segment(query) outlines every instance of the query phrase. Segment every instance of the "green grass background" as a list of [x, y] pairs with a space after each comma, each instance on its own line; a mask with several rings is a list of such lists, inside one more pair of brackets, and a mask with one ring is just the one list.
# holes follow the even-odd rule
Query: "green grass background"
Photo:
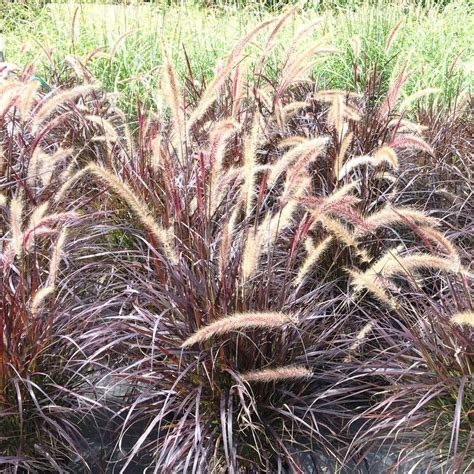
[[[115, 48], [113, 58], [95, 57], [88, 66], [108, 91], [122, 92], [121, 104], [132, 109], [137, 97], [153, 108], [161, 63], [160, 40], [162, 34], [170, 47], [178, 73], [186, 75], [183, 48], [187, 51], [196, 79], [207, 78], [212, 75], [218, 59], [223, 57], [241, 37], [261, 20], [287, 8], [291, 2], [221, 1], [196, 2], [191, 1], [115, 4], [73, 2], [43, 5], [38, 2], [4, 5], [0, 18], [5, 39], [7, 59], [22, 65], [34, 59], [38, 64], [38, 71], [47, 79], [53, 71], [65, 71], [64, 57], [71, 54], [83, 59], [92, 51], [103, 46], [106, 54]], [[303, 25], [320, 16], [324, 19], [303, 42], [302, 46], [314, 41], [337, 48], [338, 52], [317, 66], [313, 73], [319, 88], [355, 88], [353, 81], [351, 40], [355, 35], [361, 38], [363, 54], [360, 65], [366, 64], [368, 70], [376, 63], [388, 79], [394, 67], [408, 60], [411, 76], [405, 88], [405, 95], [428, 87], [441, 88], [440, 100], [446, 104], [454, 97], [458, 89], [469, 90], [474, 84], [473, 63], [474, 43], [471, 38], [474, 27], [473, 3], [468, 0], [455, 0], [448, 2], [364, 1], [315, 1], [299, 2], [304, 7], [287, 24], [279, 34], [280, 42], [270, 58], [266, 73], [275, 77], [282, 52], [296, 31]], [[390, 30], [399, 20], [403, 21], [388, 55], [384, 51], [385, 41]], [[248, 49], [249, 54], [256, 53], [266, 34], [261, 34]]]

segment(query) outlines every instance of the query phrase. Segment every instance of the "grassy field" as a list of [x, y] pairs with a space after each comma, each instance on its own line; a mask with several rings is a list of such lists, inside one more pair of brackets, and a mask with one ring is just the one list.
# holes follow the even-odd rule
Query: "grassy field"
[[[40, 73], [47, 77], [54, 71], [64, 71], [64, 57], [72, 54], [84, 61], [92, 52], [98, 51], [87, 65], [108, 91], [123, 92], [122, 105], [135, 103], [137, 95], [149, 105], [153, 103], [161, 65], [160, 42], [162, 35], [170, 47], [178, 73], [186, 74], [185, 50], [197, 80], [207, 79], [213, 74], [216, 64], [242, 35], [272, 13], [259, 2], [240, 2], [246, 5], [227, 4], [223, 7], [208, 8], [187, 1], [171, 6], [161, 4], [129, 5], [80, 4], [72, 2], [39, 7], [11, 5], [2, 13], [8, 59], [19, 64], [34, 60], [38, 62]], [[388, 2], [342, 2], [319, 4], [309, 2], [278, 34], [284, 47], [301, 25], [321, 17], [322, 21], [305, 40], [337, 48], [338, 52], [316, 67], [313, 72], [316, 84], [322, 88], [363, 88], [364, 84], [355, 84], [352, 66], [354, 37], [360, 39], [360, 67], [370, 71], [375, 64], [389, 76], [394, 66], [407, 62], [411, 76], [405, 88], [406, 94], [429, 87], [440, 89], [440, 101], [447, 102], [461, 89], [472, 88], [474, 83], [473, 66], [474, 45], [471, 40], [474, 23], [471, 6], [464, 0], [455, 0], [442, 7], [429, 2], [423, 7], [412, 1]], [[277, 75], [281, 49], [276, 48], [266, 71], [271, 78]], [[401, 21], [389, 51], [385, 51], [386, 41], [391, 29]], [[248, 49], [249, 54], [263, 44], [263, 34]]]

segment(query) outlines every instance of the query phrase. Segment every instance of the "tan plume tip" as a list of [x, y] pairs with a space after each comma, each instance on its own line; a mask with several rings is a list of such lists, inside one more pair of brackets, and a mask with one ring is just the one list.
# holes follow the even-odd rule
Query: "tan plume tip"
[[219, 174], [221, 170], [224, 158], [224, 154], [227, 142], [231, 136], [240, 130], [240, 124], [230, 119], [225, 119], [215, 124], [210, 133], [209, 140], [209, 160], [210, 164], [218, 169], [212, 169], [215, 173]]
[[391, 147], [387, 146], [383, 146], [377, 150], [374, 155], [374, 159], [375, 159], [377, 163], [385, 162], [389, 164], [394, 170], [398, 170], [399, 164], [398, 158], [396, 152]]
[[294, 214], [298, 208], [297, 198], [301, 197], [306, 188], [309, 186], [310, 178], [308, 177], [302, 181], [300, 186], [295, 190], [291, 200], [285, 204], [281, 212], [273, 216], [270, 221], [269, 230], [264, 240], [265, 247], [265, 251], [269, 251], [272, 245], [275, 245], [276, 242], [281, 233], [290, 227], [293, 222]]
[[308, 237], [305, 241], [305, 245], [308, 253], [307, 257], [300, 268], [298, 273], [293, 283], [294, 286], [298, 286], [303, 280], [329, 246], [333, 239], [333, 236], [328, 236], [315, 247]]
[[85, 72], [86, 70], [84, 66], [78, 58], [72, 55], [67, 55], [64, 59], [64, 63], [72, 69], [76, 75], [81, 81], [85, 81]]
[[267, 40], [266, 44], [260, 57], [255, 67], [254, 71], [261, 71], [262, 68], [265, 61], [276, 42], [277, 34], [280, 29], [287, 20], [298, 10], [298, 6], [295, 6], [282, 15], [278, 17], [278, 21], [272, 30]]
[[173, 242], [174, 235], [171, 229], [167, 229], [158, 224], [145, 203], [137, 197], [137, 196], [127, 184], [104, 167], [94, 164], [89, 164], [86, 169], [91, 173], [104, 181], [128, 204], [131, 209], [137, 216], [141, 222], [150, 232], [162, 247], [165, 255], [172, 264], [176, 264], [180, 261]]
[[474, 312], [472, 311], [466, 311], [455, 314], [452, 317], [450, 321], [459, 326], [463, 326], [465, 325], [474, 328]]
[[323, 21], [323, 17], [318, 17], [313, 21], [305, 24], [298, 30], [296, 32], [292, 38], [289, 42], [289, 47], [286, 49], [283, 64], [286, 64], [292, 56], [293, 56], [294, 52], [305, 36], [313, 32], [315, 27]]
[[244, 177], [244, 182], [242, 186], [240, 195], [242, 200], [245, 204], [246, 215], [248, 216], [251, 214], [253, 207], [253, 203], [255, 192], [254, 188], [256, 179], [256, 154], [259, 141], [260, 128], [259, 123], [259, 114], [256, 114], [254, 118], [251, 131], [248, 137], [246, 138], [244, 146], [244, 161], [243, 165]]
[[421, 138], [415, 135], [409, 134], [398, 134], [391, 143], [390, 146], [393, 148], [409, 148], [424, 151], [428, 153], [433, 154], [434, 152], [432, 147], [425, 141]]
[[164, 92], [163, 97], [170, 109], [175, 132], [177, 133], [177, 138], [181, 141], [183, 140], [184, 124], [184, 116], [181, 104], [181, 91], [180, 93], [178, 82], [175, 71], [172, 64], [167, 46], [163, 40], [162, 45], [162, 53], [164, 60], [164, 67], [163, 84]]
[[13, 82], [0, 81], [0, 116], [4, 116], [12, 107], [17, 105], [18, 99], [21, 92], [22, 84], [20, 84]]
[[6, 196], [5, 195], [0, 193], [0, 206], [6, 206], [7, 202]]
[[72, 174], [73, 168], [69, 169], [66, 176], [65, 174], [65, 180], [63, 184], [56, 193], [54, 197], [54, 202], [60, 202], [64, 197], [68, 191], [77, 182], [84, 176], [89, 172], [89, 167], [87, 166]]
[[85, 115], [84, 118], [88, 121], [97, 125], [103, 128], [104, 132], [104, 136], [106, 140], [113, 142], [118, 140], [118, 134], [111, 122], [103, 117], [95, 115]]
[[245, 329], [253, 329], [258, 328], [267, 329], [278, 328], [288, 324], [296, 324], [297, 320], [294, 316], [290, 316], [279, 312], [251, 312], [247, 313], [238, 313], [218, 319], [210, 324], [199, 329], [191, 336], [184, 341], [181, 346], [183, 348], [188, 347], [196, 343], [205, 341], [214, 336]]
[[337, 179], [339, 179], [339, 175], [341, 171], [342, 163], [348, 149], [352, 141], [353, 137], [353, 133], [348, 133], [346, 137], [344, 138], [342, 142], [338, 153], [336, 159], [334, 166], [334, 174]]
[[47, 201], [36, 207], [31, 216], [29, 221], [28, 230], [33, 229], [39, 225], [40, 223], [44, 218], [46, 212], [49, 206], [49, 202]]
[[382, 273], [385, 266], [394, 259], [399, 258], [402, 251], [406, 250], [406, 247], [402, 244], [397, 247], [389, 249], [374, 263], [372, 264], [370, 268], [365, 271], [365, 274], [371, 276], [376, 276]]
[[37, 291], [34, 296], [31, 303], [31, 310], [34, 315], [35, 315], [39, 312], [38, 311], [43, 304], [47, 297], [51, 295], [54, 291], [55, 290], [54, 286], [48, 286], [43, 288], [42, 288]]
[[307, 138], [303, 136], [290, 136], [280, 141], [278, 145], [278, 148], [282, 149], [288, 147], [292, 147], [296, 146], [301, 145], [307, 141]]
[[24, 121], [30, 112], [33, 106], [34, 102], [36, 98], [36, 94], [40, 86], [41, 85], [39, 81], [31, 81], [25, 85], [21, 93], [19, 100], [19, 107], [20, 115]]
[[163, 166], [164, 160], [164, 151], [162, 147], [161, 140], [161, 136], [158, 134], [152, 141], [151, 167], [155, 173], [159, 171], [161, 166]]
[[353, 270], [346, 270], [351, 277], [351, 285], [354, 289], [354, 295], [357, 295], [361, 291], [365, 290], [375, 298], [375, 299], [393, 309], [396, 309], [398, 305], [395, 299], [394, 299], [387, 294], [383, 286], [381, 286], [376, 275], [363, 273]]
[[1, 144], [0, 145], [0, 175], [4, 174], [7, 163], [6, 156], [5, 158], [5, 153]]
[[[428, 216], [422, 211], [408, 207], [393, 207], [388, 205], [379, 211], [374, 213], [367, 217], [365, 221], [368, 229], [374, 230], [378, 228], [398, 224], [420, 224], [424, 226], [432, 227], [439, 224], [439, 220], [435, 218]], [[364, 232], [358, 232], [358, 236]]]
[[[262, 237], [263, 233], [251, 229], [247, 238], [243, 253], [242, 260], [241, 274], [242, 274], [243, 281], [246, 281], [256, 272], [259, 258], [261, 254]], [[268, 227], [269, 216], [267, 216], [266, 224]]]
[[364, 326], [358, 333], [354, 342], [349, 349], [351, 352], [356, 350], [360, 346], [374, 326], [374, 322], [371, 321], [365, 325]]
[[440, 247], [450, 256], [458, 263], [460, 262], [459, 254], [453, 243], [440, 232], [437, 230], [430, 227], [425, 226], [418, 229], [420, 235], [429, 239]]
[[384, 163], [390, 166], [391, 169], [397, 170], [399, 166], [398, 159], [395, 151], [391, 148], [387, 146], [383, 146], [375, 152], [374, 156], [369, 156], [365, 155], [352, 158], [345, 162], [343, 166], [339, 164], [342, 163], [342, 156], [339, 156], [335, 170], [338, 170], [336, 176], [340, 180], [344, 178], [349, 172], [355, 168], [366, 165], [377, 167]]
[[19, 198], [13, 198], [10, 203], [10, 223], [12, 235], [12, 245], [14, 252], [17, 256], [21, 255], [22, 249], [22, 217], [24, 205], [23, 201], [20, 196]]
[[227, 264], [232, 243], [235, 226], [236, 225], [241, 206], [237, 205], [232, 212], [228, 221], [224, 228], [220, 245], [219, 249], [218, 260], [219, 268], [221, 274], [224, 268]]
[[348, 247], [352, 247], [356, 253], [362, 260], [366, 261], [370, 260], [369, 256], [365, 250], [359, 248], [359, 243], [355, 235], [346, 226], [341, 223], [337, 219], [333, 219], [323, 214], [321, 215], [315, 215], [316, 219], [322, 224], [326, 231], [334, 235], [337, 239]]
[[39, 178], [43, 186], [47, 186], [50, 182], [57, 165], [64, 161], [71, 156], [73, 150], [60, 148], [54, 153], [50, 155], [44, 152], [41, 148], [37, 147], [33, 153], [28, 168], [28, 179], [35, 183], [36, 179]]
[[419, 269], [438, 270], [443, 270], [456, 273], [466, 273], [465, 269], [460, 264], [460, 263], [451, 258], [438, 257], [427, 253], [415, 253], [402, 257], [395, 257], [387, 261], [381, 272], [384, 277], [392, 277], [398, 274], [406, 274]]
[[241, 375], [241, 379], [247, 382], [257, 382], [266, 383], [284, 380], [308, 378], [313, 377], [313, 372], [305, 367], [303, 366], [283, 366], [272, 369], [264, 369], [252, 371], [242, 374]]
[[78, 99], [79, 97], [84, 96], [98, 89], [98, 85], [81, 85], [71, 89], [62, 91], [52, 96], [47, 100], [43, 104], [36, 113], [32, 122], [33, 130], [38, 127], [56, 111], [58, 107]]
[[327, 118], [327, 122], [329, 126], [336, 130], [339, 140], [345, 135], [346, 128], [344, 118], [345, 120], [345, 104], [344, 99], [342, 95], [336, 95], [333, 97], [332, 104], [328, 109]]
[[231, 71], [240, 60], [245, 47], [259, 31], [277, 20], [277, 18], [271, 18], [259, 23], [254, 29], [238, 42], [229, 55], [223, 68], [210, 83], [202, 95], [200, 100], [188, 119], [186, 123], [187, 131], [190, 131], [196, 122], [201, 119], [216, 99], [217, 95], [216, 93]]
[[67, 236], [67, 228], [63, 228], [58, 238], [51, 257], [48, 280], [51, 285], [54, 285], [56, 280], [60, 264], [60, 262]]
[[335, 201], [348, 194], [349, 193], [359, 185], [359, 180], [354, 180], [337, 189], [333, 191], [333, 192], [329, 197], [331, 201]]
[[336, 162], [337, 167], [335, 167], [335, 171], [338, 171], [336, 176], [338, 180], [341, 180], [347, 176], [349, 172], [355, 168], [366, 165], [373, 165], [374, 161], [372, 157], [368, 156], [358, 156], [351, 159], [347, 161], [341, 166]]
[[223, 186], [218, 186], [217, 183], [219, 178], [224, 178], [223, 167], [226, 147], [229, 139], [240, 129], [240, 125], [232, 120], [225, 119], [216, 124], [210, 134], [209, 155], [209, 161], [211, 170], [211, 174], [209, 186], [211, 194], [210, 198], [211, 206], [211, 213], [213, 212], [218, 204], [222, 191]]
[[291, 116], [300, 111], [304, 108], [308, 106], [308, 102], [306, 101], [295, 101], [283, 106], [283, 110], [287, 117]]
[[[388, 181], [392, 185], [396, 183], [397, 179], [394, 175], [389, 173], [385, 171], [377, 171], [379, 172], [375, 172], [373, 176], [374, 178], [375, 179]], [[391, 186], [392, 190], [391, 193], [392, 193], [396, 192], [396, 188], [394, 186]]]
[[241, 103], [245, 96], [245, 81], [247, 68], [245, 64], [241, 63], [236, 65], [233, 75], [232, 80], [233, 100], [231, 117], [232, 116], [235, 120], [238, 116], [239, 112], [241, 109]]
[[318, 137], [311, 140], [307, 140], [291, 149], [282, 156], [273, 166], [267, 182], [268, 187], [271, 188], [277, 181], [281, 174], [285, 172], [298, 158], [303, 159], [303, 163], [309, 163], [318, 157], [324, 150], [328, 142], [328, 137]]

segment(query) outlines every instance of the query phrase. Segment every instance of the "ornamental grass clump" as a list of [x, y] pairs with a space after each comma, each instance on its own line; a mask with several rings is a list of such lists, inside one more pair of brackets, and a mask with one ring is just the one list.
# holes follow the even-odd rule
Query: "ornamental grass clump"
[[[114, 298], [117, 314], [100, 323], [90, 336], [104, 342], [111, 333], [112, 379], [127, 387], [119, 401], [117, 442], [111, 460], [122, 473], [135, 463], [158, 471], [177, 470], [292, 470], [304, 472], [310, 462], [317, 466], [320, 452], [335, 462], [362, 462], [368, 445], [357, 440], [365, 435], [353, 420], [363, 420], [368, 433], [377, 432], [377, 417], [366, 416], [393, 387], [394, 380], [385, 378], [386, 339], [376, 336], [380, 327], [398, 334], [389, 345], [396, 347], [402, 324], [413, 341], [423, 319], [416, 309], [423, 298], [437, 302], [437, 288], [447, 282], [472, 278], [460, 254], [441, 230], [442, 222], [429, 210], [406, 201], [403, 174], [407, 160], [424, 159], [437, 152], [422, 137], [422, 129], [404, 117], [401, 92], [409, 70], [401, 64], [386, 95], [376, 96], [376, 75], [364, 95], [341, 91], [319, 91], [307, 83], [314, 56], [333, 52], [321, 46], [297, 53], [299, 37], [293, 41], [277, 82], [262, 80], [249, 87], [242, 75], [244, 45], [265, 28], [273, 28], [262, 57], [254, 63], [260, 68], [286, 15], [259, 25], [237, 45], [199, 98], [184, 89], [167, 57], [161, 79], [162, 109], [153, 114], [139, 113], [137, 139], [117, 142], [101, 165], [77, 166], [74, 182], [93, 181], [102, 202], [108, 202], [109, 217], [127, 237], [127, 250], [113, 247], [121, 274]], [[429, 443], [419, 447], [429, 453]], [[70, 188], [60, 195], [66, 200]]]
[[54, 198], [59, 190], [69, 179], [71, 167], [81, 162], [80, 153], [93, 156], [87, 144], [93, 136], [83, 124], [83, 108], [97, 109], [88, 98], [95, 89], [82, 87], [62, 92], [54, 91], [48, 97], [36, 81], [28, 82], [29, 73], [22, 76], [1, 82], [0, 144], [0, 464], [2, 472], [65, 472], [74, 465], [89, 470], [90, 445], [79, 427], [83, 419], [93, 419], [98, 403], [87, 377], [94, 372], [94, 365], [78, 348], [80, 337], [89, 326], [89, 320], [74, 317], [75, 308], [81, 305], [83, 282], [79, 284], [70, 279], [72, 269], [76, 270], [76, 263], [71, 255], [85, 211], [79, 189], [67, 204], [58, 205]]
[[[139, 104], [134, 130], [87, 74], [88, 84], [48, 96], [20, 82], [5, 86], [3, 154], [0, 207], [5, 219], [3, 262], [10, 273], [2, 287], [9, 299], [19, 277], [26, 317], [48, 337], [44, 358], [54, 353], [58, 362], [50, 372], [71, 370], [69, 379], [52, 383], [59, 414], [93, 414], [92, 406], [107, 410], [108, 421], [102, 435], [110, 440], [100, 465], [119, 473], [143, 468], [159, 472], [304, 472], [320, 469], [321, 458], [354, 470], [379, 448], [399, 455], [399, 463], [426, 458], [428, 467], [468, 468], [472, 449], [471, 384], [472, 365], [469, 242], [462, 222], [446, 231], [447, 214], [423, 201], [426, 188], [411, 189], [411, 166], [431, 162], [438, 150], [424, 139], [425, 130], [405, 114], [410, 98], [402, 95], [410, 71], [406, 64], [398, 65], [386, 93], [375, 69], [362, 93], [319, 89], [311, 80], [311, 71], [334, 50], [321, 44], [299, 49], [302, 35], [315, 25], [298, 32], [284, 55], [279, 76], [273, 81], [263, 75], [263, 66], [283, 25], [295, 10], [263, 22], [246, 35], [216, 69], [216, 75], [200, 92], [177, 76], [164, 43], [158, 104], [162, 107], [148, 114]], [[28, 461], [9, 455], [8, 462], [27, 468], [42, 468], [51, 457], [54, 470], [67, 464], [75, 454], [82, 457], [85, 470], [93, 470], [80, 450], [82, 426], [64, 415], [70, 443], [66, 446], [61, 424], [55, 426], [53, 446], [37, 443], [48, 455], [36, 457], [27, 443], [20, 444]], [[268, 39], [252, 65], [245, 56], [247, 45], [269, 29]], [[18, 122], [23, 128], [24, 143], [11, 130]], [[466, 223], [464, 196], [457, 207]], [[387, 42], [387, 49], [395, 39], [394, 29]], [[86, 382], [95, 396], [81, 389]], [[70, 260], [67, 269], [60, 266], [66, 257]], [[256, 80], [247, 82], [249, 69]], [[69, 321], [63, 316], [73, 306]], [[18, 263], [28, 263], [17, 273]]]
[[[375, 404], [360, 417], [355, 417], [353, 422], [360, 425], [359, 433], [355, 436], [349, 451], [353, 454], [370, 451], [373, 446], [390, 446], [390, 451], [397, 456], [395, 467], [403, 467], [409, 463], [424, 471], [444, 470], [456, 472], [468, 472], [473, 466], [472, 412], [474, 389], [472, 377], [473, 361], [472, 341], [473, 331], [469, 320], [473, 310], [465, 309], [469, 302], [467, 291], [471, 288], [461, 279], [452, 276], [443, 280], [437, 296], [415, 291], [413, 297], [416, 306], [411, 309], [400, 306], [397, 311], [399, 326], [376, 322], [358, 350], [353, 356], [352, 361], [360, 364], [360, 371], [370, 371], [372, 379], [380, 388], [378, 394], [374, 394]], [[367, 358], [372, 359], [371, 368], [367, 368]], [[416, 311], [416, 320], [411, 311]]]
[[[128, 384], [115, 420], [122, 424], [111, 460], [122, 473], [135, 463], [146, 464], [159, 471], [186, 469], [252, 469], [273, 470], [279, 465], [299, 470], [315, 456], [306, 441], [310, 439], [316, 451], [341, 458], [334, 447], [348, 442], [342, 428], [350, 412], [342, 396], [337, 416], [317, 412], [319, 407], [354, 389], [333, 387], [336, 382], [344, 383], [345, 374], [336, 370], [330, 373], [326, 369], [344, 354], [332, 346], [328, 314], [316, 306], [302, 313], [289, 290], [294, 275], [283, 266], [286, 250], [293, 240], [294, 217], [300, 208], [294, 197], [305, 195], [309, 179], [306, 168], [314, 159], [298, 154], [281, 169], [284, 174], [289, 166], [293, 174], [282, 189], [277, 174], [272, 195], [262, 182], [277, 167], [259, 161], [259, 150], [265, 139], [265, 118], [250, 102], [218, 112], [215, 106], [215, 90], [228, 83], [227, 75], [241, 59], [243, 46], [266, 24], [258, 26], [231, 54], [225, 66], [193, 109], [187, 108], [173, 69], [168, 64], [162, 78], [166, 108], [159, 118], [142, 116], [139, 126], [140, 143], [113, 148], [108, 163], [78, 166], [72, 180], [76, 185], [91, 179], [103, 200], [106, 186], [111, 220], [126, 229], [130, 239], [129, 255], [136, 255], [133, 262], [115, 249], [122, 270], [127, 271], [122, 294], [113, 296], [120, 305], [120, 315], [108, 318], [89, 334], [102, 341], [114, 334], [109, 349], [114, 364], [113, 379]], [[321, 313], [321, 334], [310, 330], [310, 316]], [[60, 200], [65, 202], [75, 186], [61, 189]], [[286, 202], [279, 203], [274, 194], [284, 192]], [[322, 152], [327, 138], [318, 140], [318, 153]]]
[[0, 334], [0, 463], [6, 471], [22, 468], [28, 470], [60, 470], [69, 462], [82, 454], [85, 442], [71, 419], [80, 414], [82, 375], [75, 372], [70, 360], [75, 351], [65, 340], [72, 334], [58, 329], [58, 320], [67, 317], [67, 309], [57, 303], [58, 279], [64, 248], [67, 241], [67, 222], [71, 223], [75, 218], [70, 212], [66, 220], [59, 214], [50, 214], [29, 225], [25, 215], [33, 216], [21, 198], [13, 198], [9, 207], [1, 208], [2, 217], [9, 214], [10, 225], [6, 228], [1, 240], [2, 245], [1, 258], [2, 272], [0, 286], [1, 299], [0, 312], [1, 319]]

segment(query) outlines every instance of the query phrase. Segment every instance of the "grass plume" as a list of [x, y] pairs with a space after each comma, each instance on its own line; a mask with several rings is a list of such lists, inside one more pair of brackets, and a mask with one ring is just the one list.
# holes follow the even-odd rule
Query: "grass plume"
[[128, 186], [108, 170], [101, 165], [89, 164], [87, 170], [103, 180], [127, 203], [143, 224], [152, 234], [162, 246], [164, 254], [171, 264], [176, 264], [178, 261], [178, 256], [172, 242], [173, 239], [170, 231], [159, 225], [150, 212], [145, 203], [141, 201], [132, 191]]
[[13, 198], [10, 203], [10, 227], [12, 235], [12, 245], [14, 252], [16, 256], [20, 256], [22, 253], [22, 235], [23, 213], [24, 203], [23, 198], [19, 197], [17, 198]]
[[206, 326], [201, 327], [191, 336], [180, 345], [183, 348], [191, 346], [195, 344], [204, 342], [216, 336], [227, 334], [232, 332], [250, 329], [271, 329], [280, 328], [289, 324], [296, 324], [297, 320], [293, 317], [282, 313], [274, 312], [251, 312], [247, 313], [238, 313], [218, 319]]
[[296, 286], [300, 285], [306, 276], [309, 272], [314, 266], [325, 251], [326, 251], [334, 238], [330, 236], [324, 239], [319, 243], [315, 247], [312, 242], [310, 237], [306, 237], [305, 244], [307, 253], [307, 257], [303, 262], [293, 282], [293, 285]]
[[57, 112], [59, 107], [72, 102], [83, 96], [85, 96], [91, 93], [99, 87], [95, 85], [81, 85], [71, 89], [61, 91], [53, 95], [43, 102], [34, 115], [32, 123], [33, 129], [37, 129], [45, 121], [52, 115]]
[[262, 369], [249, 372], [240, 375], [241, 379], [246, 382], [267, 383], [283, 381], [289, 381], [293, 379], [303, 379], [312, 377], [313, 375], [312, 371], [303, 366], [286, 366], [284, 367], [279, 367], [272, 369]]
[[474, 312], [470, 311], [465, 311], [463, 312], [457, 313], [451, 317], [451, 322], [459, 326], [465, 326], [469, 327], [474, 328]]

